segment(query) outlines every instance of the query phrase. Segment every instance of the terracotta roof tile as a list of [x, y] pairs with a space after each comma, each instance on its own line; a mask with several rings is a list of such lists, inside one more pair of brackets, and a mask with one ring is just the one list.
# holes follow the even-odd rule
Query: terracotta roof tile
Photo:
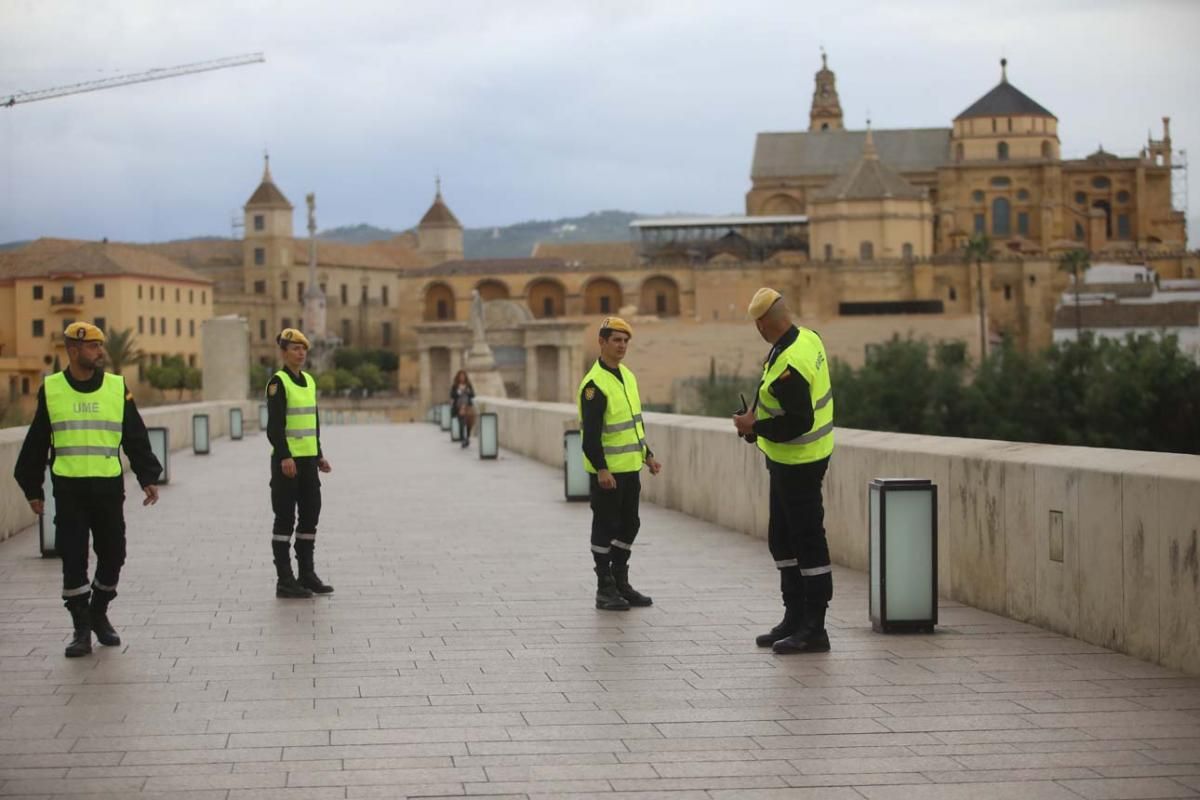
[[144, 246], [128, 244], [55, 239], [40, 239], [25, 247], [0, 254], [0, 281], [24, 277], [60, 275], [104, 275], [125, 274], [210, 284], [211, 280]]
[[461, 223], [457, 219], [445, 203], [439, 191], [436, 195], [435, 199], [433, 203], [420, 221], [419, 227], [430, 225], [451, 225], [461, 227]]

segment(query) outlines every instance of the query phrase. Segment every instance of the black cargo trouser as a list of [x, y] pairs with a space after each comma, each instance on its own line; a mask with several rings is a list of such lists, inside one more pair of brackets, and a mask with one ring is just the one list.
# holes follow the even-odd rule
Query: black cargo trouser
[[769, 549], [779, 571], [784, 604], [789, 607], [807, 606], [824, 609], [832, 598], [832, 571], [824, 520], [822, 482], [829, 463], [829, 458], [808, 464], [786, 465], [767, 460], [770, 482], [770, 517], [768, 533]]
[[612, 473], [616, 481], [616, 489], [600, 488], [597, 475], [589, 474], [590, 494], [590, 505], [593, 512], [591, 534], [591, 549], [593, 553], [602, 556], [609, 553], [612, 562], [619, 564], [627, 563], [640, 527], [639, 511], [640, 491], [640, 472], [635, 472]]
[[[68, 487], [57, 481], [54, 486], [56, 543], [62, 559], [63, 599], [68, 607], [87, 604], [93, 592], [103, 605], [115, 597], [121, 569], [126, 559], [126, 532], [123, 514], [124, 493], [123, 482], [119, 478], [112, 484], [89, 481], [86, 485]], [[89, 532], [97, 561], [93, 580], [89, 584], [88, 569]]]

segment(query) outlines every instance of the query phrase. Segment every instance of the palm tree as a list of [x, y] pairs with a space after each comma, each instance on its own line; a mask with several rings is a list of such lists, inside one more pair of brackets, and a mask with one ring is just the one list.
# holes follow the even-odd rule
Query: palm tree
[[136, 346], [132, 328], [127, 328], [123, 330], [115, 330], [107, 335], [105, 345], [109, 365], [115, 374], [121, 374], [124, 368], [141, 364], [145, 354]]
[[1080, 304], [1081, 274], [1086, 272], [1090, 266], [1089, 253], [1083, 249], [1077, 248], [1067, 252], [1060, 258], [1059, 269], [1072, 274], [1073, 278], [1076, 332], [1076, 342], [1081, 337], [1081, 309]]
[[979, 314], [981, 364], [986, 358], [988, 353], [986, 296], [983, 277], [982, 266], [983, 260], [991, 257], [992, 253], [990, 239], [983, 232], [977, 232], [968, 240], [964, 253], [964, 257], [967, 264], [975, 263], [976, 268]]

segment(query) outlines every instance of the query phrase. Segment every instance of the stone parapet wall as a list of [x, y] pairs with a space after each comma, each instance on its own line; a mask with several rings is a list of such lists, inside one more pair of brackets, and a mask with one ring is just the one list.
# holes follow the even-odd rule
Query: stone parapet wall
[[[825, 484], [826, 522], [834, 562], [859, 570], [868, 570], [867, 483], [874, 477], [922, 477], [938, 485], [939, 529], [938, 564], [939, 593], [945, 597], [1197, 675], [1200, 669], [1200, 456], [1000, 442], [838, 429], [835, 455]], [[646, 413], [647, 440], [665, 466], [662, 475], [642, 478], [645, 500], [764, 539], [768, 520], [767, 476], [759, 451], [736, 438], [727, 419]], [[562, 430], [575, 426], [575, 409], [569, 405], [482, 398], [483, 409], [498, 413], [501, 446], [551, 465], [563, 464]], [[764, 545], [763, 569], [773, 568]]]
[[[237, 402], [229, 401], [180, 404], [139, 409], [147, 427], [164, 427], [168, 429], [169, 442], [173, 451], [192, 447], [192, 420], [193, 414], [209, 414], [210, 439], [227, 436], [229, 427], [229, 410], [234, 407], [242, 408], [244, 430], [248, 433], [258, 429], [258, 400]], [[0, 541], [5, 539], [37, 522], [12, 474], [27, 430], [26, 426], [0, 430]]]

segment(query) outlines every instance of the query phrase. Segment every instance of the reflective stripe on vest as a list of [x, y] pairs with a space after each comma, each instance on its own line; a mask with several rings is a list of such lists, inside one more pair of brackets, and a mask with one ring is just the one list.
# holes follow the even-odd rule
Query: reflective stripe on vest
[[119, 456], [122, 434], [126, 392], [123, 377], [105, 372], [99, 389], [91, 393], [77, 392], [69, 383], [64, 373], [60, 372], [47, 377], [44, 383], [46, 406], [49, 415], [54, 456], [52, 471], [57, 476], [73, 478], [94, 477], [119, 477], [123, 471]]
[[[579, 419], [582, 424], [582, 407], [584, 387], [591, 381], [605, 395], [606, 404], [601, 435], [601, 441], [608, 471], [615, 473], [638, 472], [643, 467], [645, 452], [644, 429], [637, 383], [632, 371], [620, 364], [618, 368], [622, 376], [620, 380], [597, 361], [581, 381], [577, 395]], [[590, 473], [598, 472], [584, 454], [584, 467]]]
[[292, 457], [303, 457], [316, 456], [318, 452], [317, 427], [317, 396], [316, 383], [312, 375], [306, 372], [300, 372], [306, 382], [305, 386], [298, 386], [287, 370], [280, 370], [275, 374], [284, 386], [287, 406], [285, 432], [289, 451]]
[[759, 387], [756, 419], [764, 419], [786, 415], [776, 399], [768, 389], [789, 367], [806, 380], [809, 386], [814, 418], [812, 427], [805, 433], [787, 442], [770, 442], [760, 435], [757, 439], [758, 448], [773, 462], [783, 464], [797, 464], [814, 462], [830, 456], [834, 446], [834, 405], [827, 358], [823, 344], [816, 333], [800, 327], [795, 341], [779, 355], [771, 366], [764, 365], [763, 377]]

